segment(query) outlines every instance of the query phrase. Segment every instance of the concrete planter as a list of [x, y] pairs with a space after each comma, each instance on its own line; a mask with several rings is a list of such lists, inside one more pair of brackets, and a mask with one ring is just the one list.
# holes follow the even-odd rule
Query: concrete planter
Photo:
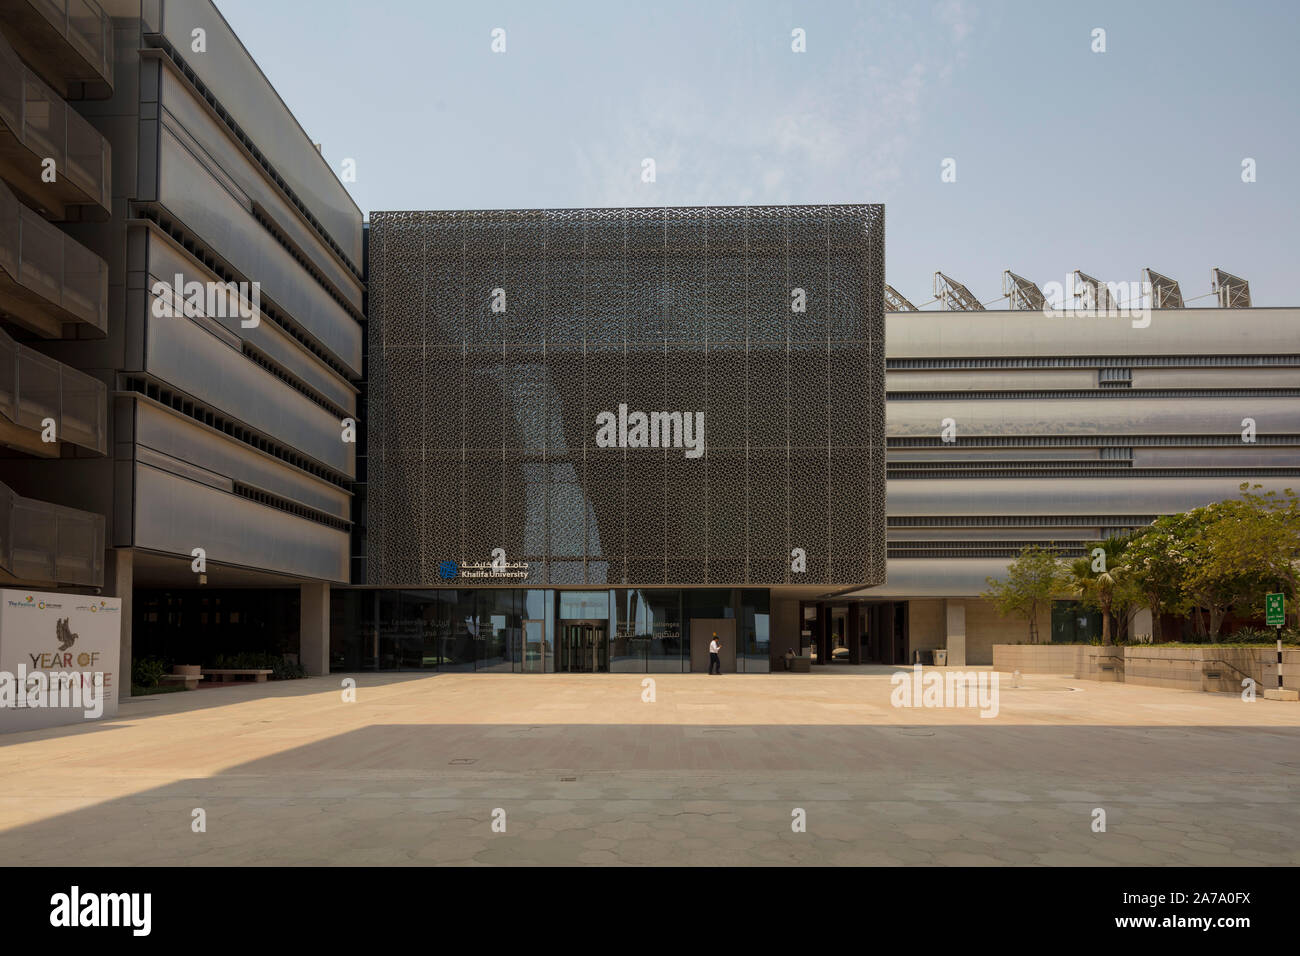
[[[1132, 645], [1120, 647], [1061, 645], [994, 645], [994, 666], [997, 671], [1068, 675], [1080, 679], [1116, 682], [1218, 693], [1241, 693], [1246, 677], [1255, 680], [1257, 691], [1277, 688], [1276, 651], [1271, 647], [1169, 647], [1158, 645]], [[1300, 689], [1300, 650], [1288, 649], [1284, 651], [1284, 689]]]
[[201, 672], [201, 665], [174, 665], [172, 673], [165, 676], [164, 680], [170, 683], [182, 683], [186, 690], [195, 690], [203, 678]]
[[1075, 675], [1083, 666], [1084, 653], [1090, 648], [1084, 645], [1058, 644], [1027, 644], [1015, 645], [993, 644], [993, 666], [996, 671], [1011, 673], [1018, 671], [1024, 674], [1052, 674]]
[[1126, 648], [1116, 647], [1089, 646], [1084, 649], [1080, 668], [1072, 675], [1082, 679], [1089, 679], [1108, 682], [1124, 682], [1126, 678]]
[[1139, 646], [1126, 649], [1126, 682], [1145, 685], [1223, 693], [1240, 693], [1244, 678], [1253, 678], [1258, 688], [1265, 685], [1264, 665], [1266, 658], [1275, 657], [1274, 649], [1263, 647], [1179, 647]]

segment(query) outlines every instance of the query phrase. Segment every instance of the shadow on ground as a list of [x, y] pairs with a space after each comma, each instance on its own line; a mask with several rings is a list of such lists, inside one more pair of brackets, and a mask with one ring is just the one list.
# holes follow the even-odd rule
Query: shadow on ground
[[[4, 799], [44, 801], [49, 817], [0, 832], [0, 852], [10, 865], [678, 864], [683, 865], [1222, 865], [1300, 863], [1300, 755], [1300, 727], [911, 726], [816, 725], [378, 724], [299, 744], [320, 732], [266, 722], [238, 730], [251, 750], [265, 751], [269, 737], [282, 746], [275, 752], [200, 778], [182, 779], [104, 800], [87, 791], [75, 768], [32, 764], [23, 785]], [[184, 776], [151, 762], [148, 751], [132, 753], [119, 773]], [[205, 811], [206, 833], [192, 832], [195, 808]], [[1106, 811], [1106, 831], [1094, 830], [1097, 809]]]

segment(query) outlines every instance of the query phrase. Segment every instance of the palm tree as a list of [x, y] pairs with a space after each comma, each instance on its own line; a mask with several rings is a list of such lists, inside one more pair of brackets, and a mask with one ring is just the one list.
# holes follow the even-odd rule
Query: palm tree
[[[1102, 613], [1102, 644], [1109, 647], [1112, 643], [1110, 620], [1116, 591], [1125, 569], [1118, 563], [1128, 541], [1117, 537], [1112, 537], [1098, 544], [1094, 543], [1089, 549], [1089, 554], [1070, 562], [1067, 575], [1071, 591], [1086, 602], [1095, 603]], [[1102, 550], [1102, 555], [1093, 556], [1098, 549]]]

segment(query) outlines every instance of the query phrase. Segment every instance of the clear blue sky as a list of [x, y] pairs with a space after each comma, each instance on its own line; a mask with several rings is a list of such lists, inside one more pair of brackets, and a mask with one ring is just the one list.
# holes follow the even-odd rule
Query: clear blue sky
[[[1212, 266], [1250, 279], [1255, 305], [1300, 305], [1300, 2], [1116, 2], [721, 2], [690, 0], [495, 3], [416, 0], [216, 0], [219, 8], [336, 171], [344, 156], [356, 159], [357, 181], [348, 185], [361, 210], [873, 202], [887, 204], [887, 280], [914, 302], [927, 301], [937, 268], [965, 283], [985, 302], [999, 296], [1004, 268], [1046, 284], [1077, 268], [1108, 281], [1136, 280], [1145, 266], [1179, 279], [1186, 299], [1208, 292]], [[1240, 163], [1248, 156], [1257, 162], [1257, 182], [1242, 183]], [[807, 53], [791, 52], [791, 29], [806, 30]], [[506, 54], [491, 52], [491, 30], [506, 30]], [[656, 160], [657, 182], [640, 182], [644, 157]], [[941, 162], [956, 159], [957, 182], [941, 183]], [[1107, 52], [1092, 53], [1092, 30], [1105, 29]]]

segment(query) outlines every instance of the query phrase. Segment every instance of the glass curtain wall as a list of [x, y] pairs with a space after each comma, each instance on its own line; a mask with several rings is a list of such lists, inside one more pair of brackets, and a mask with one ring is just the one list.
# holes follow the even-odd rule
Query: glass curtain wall
[[1101, 612], [1085, 608], [1079, 601], [1053, 601], [1051, 612], [1051, 642], [1070, 643], [1089, 643], [1100, 638], [1102, 627]]
[[744, 589], [741, 593], [741, 609], [740, 632], [738, 636], [740, 654], [737, 660], [738, 671], [748, 673], [766, 673], [770, 671], [770, 643], [769, 628], [770, 624], [769, 591], [765, 589]]
[[615, 615], [612, 634], [611, 671], [642, 673], [680, 673], [688, 667], [688, 658], [685, 652], [681, 614], [681, 591], [672, 589], [620, 589], [612, 592]]
[[337, 670], [434, 670], [448, 672], [546, 673], [560, 672], [679, 673], [690, 671], [689, 625], [692, 618], [736, 618], [737, 671], [755, 673], [769, 670], [769, 592], [765, 589], [616, 589], [578, 591], [503, 589], [337, 590], [331, 596], [331, 667]]
[[521, 662], [521, 617], [518, 606], [521, 591], [511, 590], [477, 591], [475, 636], [476, 644], [476, 670], [486, 672], [519, 672]]

